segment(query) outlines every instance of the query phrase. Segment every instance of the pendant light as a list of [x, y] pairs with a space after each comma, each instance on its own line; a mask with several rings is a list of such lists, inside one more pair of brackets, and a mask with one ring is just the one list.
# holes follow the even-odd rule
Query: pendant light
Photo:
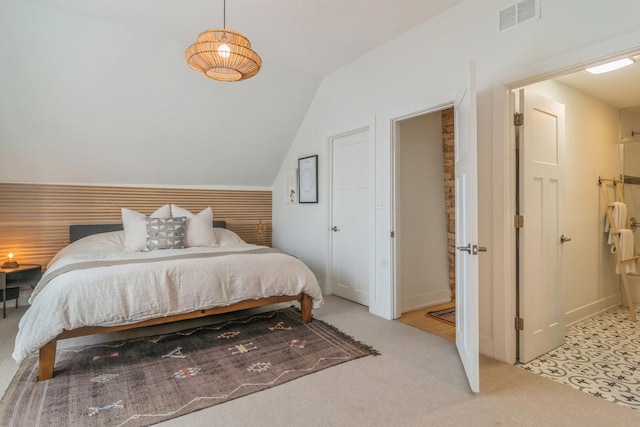
[[251, 49], [251, 44], [247, 38], [237, 31], [226, 29], [226, 0], [223, 1], [223, 29], [209, 29], [204, 31], [197, 37], [197, 41], [188, 47], [185, 52], [185, 58], [189, 66], [199, 73], [211, 79], [230, 82], [244, 80], [256, 75], [260, 69], [262, 62], [258, 54]]

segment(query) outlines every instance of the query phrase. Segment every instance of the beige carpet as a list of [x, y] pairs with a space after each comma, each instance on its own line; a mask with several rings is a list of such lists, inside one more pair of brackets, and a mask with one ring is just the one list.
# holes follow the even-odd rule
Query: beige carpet
[[88, 424], [142, 426], [153, 424], [268, 389], [339, 364], [377, 353], [367, 345], [357, 342], [321, 320], [303, 324], [298, 310], [289, 308], [247, 316], [196, 328], [143, 338], [64, 349], [58, 354], [54, 379], [43, 382], [37, 382], [37, 358], [34, 354], [22, 367], [0, 403], [0, 424], [5, 425], [84, 425]]
[[308, 426], [512, 426], [597, 426], [606, 427], [640, 425], [640, 417], [634, 411], [593, 397], [510, 365], [481, 357], [481, 392], [477, 395], [470, 392], [454, 343], [401, 323], [386, 320], [368, 313], [367, 308], [335, 297], [329, 297], [325, 306], [317, 312], [318, 317], [371, 345], [381, 352], [381, 356], [363, 358], [275, 388], [162, 424], [166, 426], [207, 426], [208, 420], [215, 418], [217, 425], [241, 427], [253, 425], [270, 426], [290, 425], [294, 420]]
[[[634, 411], [589, 395], [507, 364], [481, 357], [481, 392], [476, 395], [470, 392], [454, 343], [398, 322], [389, 321], [368, 313], [367, 308], [329, 295], [324, 306], [316, 311], [314, 315], [381, 351], [381, 356], [363, 358], [309, 375], [268, 390], [243, 397], [160, 424], [168, 426], [283, 426], [297, 424], [308, 426], [532, 426], [627, 426], [640, 425], [640, 416]], [[0, 361], [7, 369], [0, 373], [0, 380], [6, 381], [16, 370], [9, 358], [13, 345], [0, 346]], [[9, 317], [0, 323], [0, 329], [15, 329], [17, 325]], [[88, 338], [84, 338], [60, 345], [73, 346], [87, 342]], [[2, 342], [11, 342], [7, 331]]]

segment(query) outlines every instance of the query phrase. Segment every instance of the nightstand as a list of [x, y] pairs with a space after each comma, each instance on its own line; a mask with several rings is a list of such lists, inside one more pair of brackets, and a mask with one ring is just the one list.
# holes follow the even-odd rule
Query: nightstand
[[40, 265], [30, 264], [21, 264], [19, 267], [15, 268], [0, 269], [0, 289], [3, 306], [3, 318], [6, 318], [6, 301], [9, 299], [16, 299], [16, 309], [18, 306], [18, 301], [21, 285], [29, 285], [33, 287], [37, 284], [42, 274]]

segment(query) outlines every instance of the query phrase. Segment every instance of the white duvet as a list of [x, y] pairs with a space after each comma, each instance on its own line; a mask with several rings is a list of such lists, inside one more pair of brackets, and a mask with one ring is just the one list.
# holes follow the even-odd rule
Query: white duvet
[[[243, 243], [240, 239], [223, 240], [218, 248], [193, 248], [147, 252], [124, 252], [123, 231], [92, 235], [73, 243], [56, 255], [30, 298], [31, 306], [21, 319], [12, 357], [19, 363], [62, 332], [85, 326], [111, 326], [134, 323], [149, 319], [233, 304], [240, 301], [272, 296], [306, 294], [312, 297], [314, 309], [322, 303], [321, 291], [314, 275], [306, 265], [295, 257], [282, 253], [247, 254], [265, 247]], [[56, 275], [74, 264], [83, 267]], [[106, 265], [116, 260], [125, 260], [125, 264]], [[224, 253], [210, 258], [206, 253]], [[91, 267], [97, 261], [105, 266]], [[199, 258], [183, 258], [192, 254]]]

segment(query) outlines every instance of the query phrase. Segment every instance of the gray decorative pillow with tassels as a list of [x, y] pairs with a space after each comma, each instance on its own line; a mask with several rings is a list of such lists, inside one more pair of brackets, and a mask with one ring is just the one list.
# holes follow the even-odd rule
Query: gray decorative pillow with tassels
[[185, 225], [186, 217], [162, 218], [157, 218], [147, 217], [146, 220], [147, 231], [145, 251], [152, 251], [162, 249], [180, 249], [184, 248], [184, 243]]

